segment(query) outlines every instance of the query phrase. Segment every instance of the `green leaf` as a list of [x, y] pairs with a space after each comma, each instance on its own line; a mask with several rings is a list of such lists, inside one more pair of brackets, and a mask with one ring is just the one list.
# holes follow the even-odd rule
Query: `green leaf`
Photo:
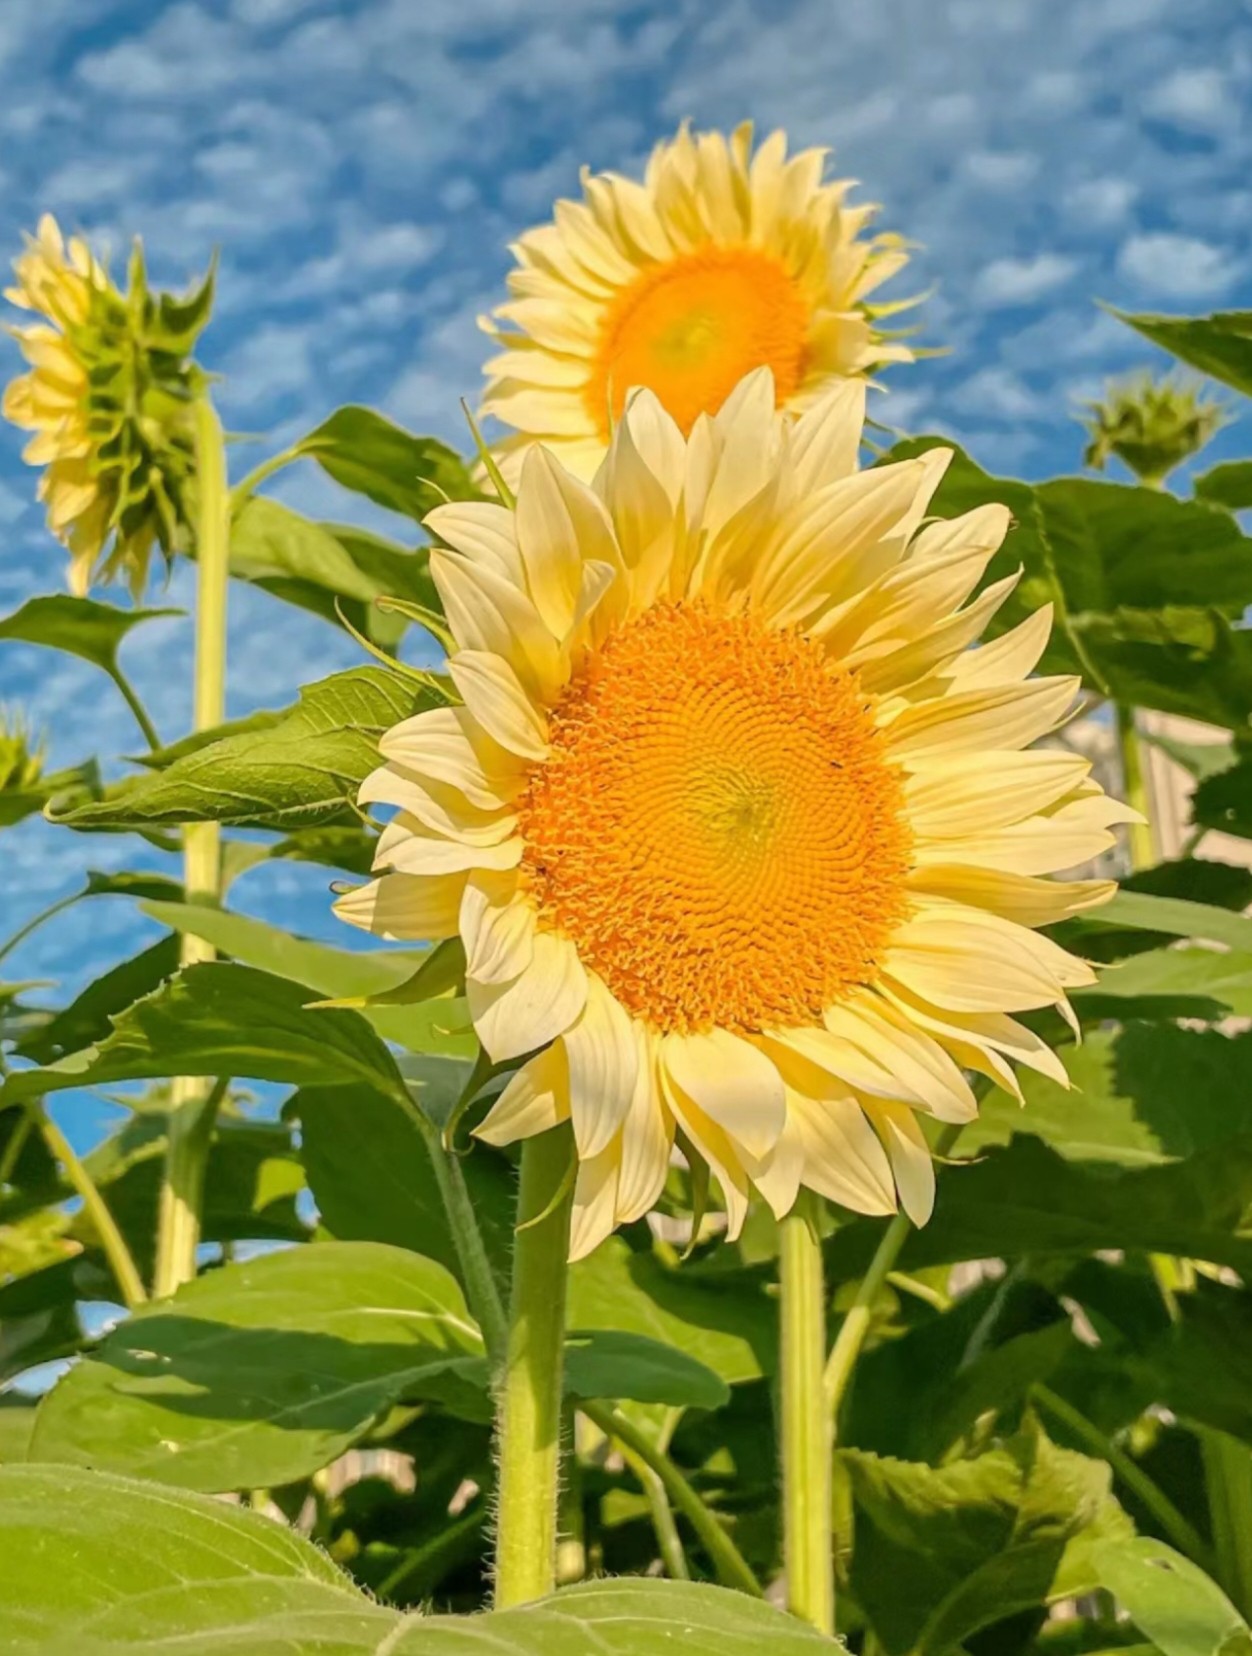
[[1247, 838], [1252, 837], [1252, 758], [1242, 758], [1231, 767], [1200, 782], [1191, 799], [1192, 823], [1197, 826]]
[[616, 1330], [601, 1329], [582, 1332], [575, 1330], [566, 1335], [566, 1391], [573, 1396], [591, 1399], [622, 1399], [641, 1403], [717, 1409], [730, 1400], [730, 1389], [725, 1379], [684, 1351], [645, 1336]]
[[1252, 509], [1252, 461], [1223, 462], [1194, 479], [1194, 490], [1197, 497], [1234, 511]]
[[0, 1607], [9, 1641], [6, 1656], [117, 1656], [141, 1646], [147, 1656], [379, 1656], [479, 1656], [486, 1645], [501, 1656], [651, 1656], [680, 1636], [683, 1656], [817, 1656], [843, 1647], [761, 1601], [701, 1584], [647, 1580], [594, 1581], [537, 1604], [483, 1616], [435, 1617], [422, 1610], [404, 1614], [363, 1595], [324, 1553], [290, 1529], [221, 1502], [103, 1473], [32, 1465], [0, 1469]]
[[[369, 1089], [304, 1087], [292, 1097], [283, 1112], [300, 1122], [301, 1157], [323, 1224], [332, 1235], [343, 1240], [370, 1240], [410, 1248], [437, 1260], [459, 1276], [459, 1261], [423, 1133], [414, 1120], [391, 1099]], [[511, 1254], [515, 1175], [505, 1159], [485, 1146], [476, 1146], [461, 1162], [489, 1254], [503, 1282]], [[444, 1088], [455, 1097], [464, 1085], [467, 1066], [449, 1059], [433, 1058], [426, 1061], [427, 1086]]]
[[1099, 1583], [1092, 1564], [1093, 1542], [1110, 1539], [1125, 1541], [1132, 1533], [1130, 1522], [1110, 1494], [1110, 1471], [1104, 1463], [1058, 1448], [1032, 1423], [1002, 1445], [976, 1458], [936, 1468], [850, 1450], [840, 1456], [850, 1475], [857, 1508], [851, 1587], [890, 1656], [940, 1654], [982, 1629], [1019, 1611], [1093, 1589]]
[[446, 498], [469, 499], [478, 495], [464, 462], [445, 444], [436, 439], [413, 436], [371, 409], [351, 405], [341, 408], [294, 446], [297, 452], [313, 458], [341, 487], [363, 494], [380, 506], [420, 521]]
[[5, 1629], [7, 1656], [105, 1656], [143, 1645], [153, 1656], [180, 1651], [186, 1656], [277, 1656], [282, 1646], [326, 1636], [325, 1651], [374, 1652], [398, 1617], [363, 1598], [327, 1556], [294, 1532], [259, 1516], [207, 1498], [193, 1498], [162, 1487], [75, 1468], [30, 1465], [0, 1468], [0, 1619]]
[[1252, 311], [1217, 312], [1203, 318], [1156, 314], [1128, 314], [1114, 309], [1113, 313], [1155, 344], [1191, 366], [1247, 395], [1252, 395]]
[[1219, 1146], [1234, 1136], [1252, 1135], [1252, 1035], [1190, 1030], [1172, 1024], [1152, 1025], [1135, 1023], [1118, 1032], [1095, 1032], [1066, 1056], [1072, 1088], [1069, 1092], [1037, 1073], [1021, 1075], [1026, 1110], [1000, 1092], [984, 1099], [979, 1119], [963, 1130], [961, 1154], [1006, 1142], [1023, 1130], [1044, 1140], [1069, 1161], [1111, 1162], [1124, 1167], [1156, 1165]]
[[361, 1016], [346, 1010], [306, 1010], [307, 990], [278, 977], [236, 964], [206, 963], [190, 967], [147, 998], [131, 1006], [115, 1020], [112, 1034], [104, 1041], [44, 1068], [13, 1072], [0, 1089], [0, 1106], [62, 1089], [176, 1075], [239, 1076], [298, 1085], [363, 1084], [408, 1105], [408, 1096], [391, 1054]]
[[25, 1461], [27, 1449], [34, 1424], [35, 1404], [12, 1393], [0, 1394], [0, 1465]]
[[108, 790], [101, 800], [48, 814], [73, 828], [126, 830], [201, 821], [290, 832], [299, 828], [353, 825], [359, 821], [350, 803], [363, 779], [379, 762], [377, 740], [388, 728], [423, 709], [441, 704], [433, 691], [417, 691], [388, 670], [362, 667], [336, 675], [302, 691], [298, 705], [262, 728], [250, 728], [203, 743], [157, 772], [133, 777]]
[[1130, 1541], [1110, 1541], [1096, 1548], [1095, 1561], [1101, 1585], [1112, 1593], [1140, 1630], [1164, 1656], [1252, 1656], [1252, 1630], [1221, 1590], [1203, 1571], [1162, 1542], [1148, 1537], [1137, 1537]]
[[[344, 1000], [379, 995], [402, 987], [431, 957], [431, 951], [350, 952], [299, 937], [250, 917], [201, 904], [146, 903], [141, 906], [153, 919], [211, 943], [219, 951], [247, 965], [305, 984], [324, 997]], [[469, 1056], [477, 1049], [472, 1033], [457, 1032], [469, 1021], [463, 998], [443, 998], [426, 1003], [392, 1008], [386, 1005], [360, 1007], [360, 1013], [381, 1036], [417, 1051]]]
[[[920, 1231], [911, 1233], [901, 1254], [901, 1269], [992, 1257], [1013, 1258], [1032, 1253], [1083, 1256], [1105, 1249], [1139, 1250], [1223, 1263], [1242, 1273], [1252, 1272], [1252, 1138], [1235, 1137], [1183, 1160], [1143, 1168], [1094, 1169], [1069, 1161], [1034, 1137], [1016, 1137], [1004, 1148], [990, 1148], [977, 1163], [951, 1165], [944, 1173], [934, 1218]], [[881, 1224], [858, 1219], [839, 1230], [827, 1246], [833, 1281], [863, 1276], [881, 1234]]]
[[135, 1314], [57, 1384], [40, 1407], [31, 1458], [88, 1465], [212, 1492], [292, 1482], [324, 1466], [366, 1432], [381, 1413], [419, 1386], [422, 1377], [477, 1354], [482, 1346], [456, 1283], [441, 1266], [412, 1253], [372, 1243], [315, 1243], [224, 1267], [184, 1286], [173, 1298]]
[[0, 638], [43, 646], [76, 655], [112, 675], [116, 672], [119, 646], [132, 628], [146, 621], [183, 615], [180, 609], [124, 609], [87, 598], [58, 594], [33, 597], [12, 614], [0, 620]]
[[1252, 1017], [1252, 955], [1201, 948], [1168, 948], [1151, 951], [1103, 969], [1098, 987], [1074, 991], [1073, 1002], [1084, 1022], [1107, 1018], [1194, 1017], [1213, 1021], [1229, 1014]]
[[128, 961], [116, 965], [82, 991], [72, 1003], [18, 1043], [15, 1051], [36, 1064], [47, 1064], [109, 1037], [114, 1017], [152, 991], [179, 969], [179, 939], [169, 935]]
[[377, 597], [409, 599], [439, 611], [439, 599], [430, 576], [427, 550], [412, 550], [359, 529], [311, 521], [269, 499], [252, 496], [237, 514], [232, 525], [231, 572], [339, 626], [338, 601], [352, 625], [386, 649], [393, 649], [408, 625], [404, 618], [375, 607]]
[[1235, 951], [1252, 952], [1252, 920], [1219, 907], [1184, 900], [1154, 896], [1146, 893], [1122, 890], [1091, 919], [1096, 923], [1169, 934], [1176, 937], [1201, 939], [1224, 944]]
[[88, 760], [77, 766], [53, 773], [41, 775], [34, 785], [23, 788], [0, 789], [0, 828], [11, 827], [31, 816], [43, 811], [50, 801], [61, 796], [70, 796], [79, 800], [85, 795], [93, 798], [99, 795], [101, 786], [98, 766], [94, 760]]
[[567, 1326], [583, 1330], [610, 1330], [641, 1334], [691, 1356], [732, 1385], [773, 1371], [776, 1347], [776, 1317], [761, 1274], [720, 1270], [703, 1274], [694, 1264], [670, 1270], [648, 1252], [633, 1252], [622, 1237], [613, 1236], [571, 1270]]

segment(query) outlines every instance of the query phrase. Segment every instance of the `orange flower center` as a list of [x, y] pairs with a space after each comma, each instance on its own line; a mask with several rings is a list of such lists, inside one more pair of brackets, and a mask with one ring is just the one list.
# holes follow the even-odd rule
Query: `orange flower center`
[[607, 441], [610, 408], [615, 419], [622, 412], [627, 392], [638, 385], [650, 388], [686, 434], [702, 412], [714, 414], [745, 374], [763, 365], [773, 370], [779, 406], [795, 392], [805, 372], [809, 315], [794, 281], [778, 258], [749, 246], [709, 246], [645, 270], [615, 299], [604, 320], [592, 375], [585, 392], [588, 410]]
[[588, 660], [550, 716], [551, 758], [533, 772], [520, 805], [524, 877], [546, 925], [567, 935], [624, 1006], [657, 1029], [693, 1032], [718, 1026], [743, 1031], [806, 1023], [873, 976], [881, 949], [906, 910], [903, 885], [911, 848], [898, 772], [885, 759], [881, 737], [855, 675], [830, 664], [820, 646], [794, 630], [770, 630], [750, 615], [723, 615], [698, 602], [656, 606], [612, 635]]

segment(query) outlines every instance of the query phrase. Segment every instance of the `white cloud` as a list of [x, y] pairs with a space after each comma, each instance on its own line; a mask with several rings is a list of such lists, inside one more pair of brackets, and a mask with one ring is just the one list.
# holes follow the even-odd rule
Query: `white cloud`
[[1229, 288], [1239, 273], [1239, 264], [1229, 251], [1199, 238], [1162, 232], [1134, 235], [1121, 246], [1117, 261], [1119, 273], [1142, 289], [1177, 299], [1204, 299], [1218, 297]]
[[962, 165], [964, 173], [975, 183], [996, 191], [1021, 189], [1030, 183], [1039, 171], [1040, 159], [1036, 155], [1020, 152], [1006, 151], [976, 150], [964, 158]]
[[996, 259], [986, 266], [975, 283], [974, 297], [983, 303], [993, 307], [1031, 304], [1069, 282], [1079, 267], [1075, 259], [1051, 252], [1044, 252], [1032, 257]]
[[1088, 225], [1101, 228], [1122, 222], [1140, 194], [1139, 186], [1131, 179], [1109, 176], [1081, 180], [1071, 186], [1061, 197], [1062, 210]]
[[1143, 103], [1145, 113], [1185, 129], [1203, 132], [1218, 132], [1229, 128], [1241, 118], [1242, 111], [1226, 74], [1213, 67], [1179, 68], [1148, 91]]
[[953, 406], [964, 412], [1007, 422], [1037, 419], [1047, 405], [1037, 392], [1031, 390], [1019, 375], [1001, 367], [994, 366], [979, 370], [954, 391], [950, 400]]

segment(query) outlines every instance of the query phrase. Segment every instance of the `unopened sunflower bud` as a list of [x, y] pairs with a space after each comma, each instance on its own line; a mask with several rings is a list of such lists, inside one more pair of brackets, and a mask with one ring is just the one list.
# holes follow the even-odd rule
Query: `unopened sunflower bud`
[[33, 744], [29, 728], [22, 716], [10, 714], [0, 707], [0, 793], [25, 793], [34, 789], [42, 777], [44, 762], [44, 746], [42, 740]]
[[94, 582], [125, 578], [136, 597], [143, 591], [154, 546], [169, 560], [186, 538], [193, 464], [192, 403], [203, 377], [190, 354], [211, 313], [213, 272], [185, 297], [151, 293], [139, 244], [131, 257], [127, 292], [119, 290], [83, 238], [64, 239], [54, 218], [45, 214], [23, 254], [14, 262], [16, 281], [5, 297], [43, 320], [12, 328], [31, 370], [10, 382], [2, 402], [5, 418], [35, 434], [23, 453], [28, 463], [44, 468], [37, 494], [46, 502], [49, 526], [70, 552], [69, 586], [82, 596]]
[[1198, 386], [1170, 377], [1157, 381], [1146, 373], [1131, 380], [1109, 385], [1103, 400], [1088, 403], [1089, 417], [1082, 421], [1090, 439], [1083, 456], [1086, 464], [1101, 471], [1115, 455], [1142, 483], [1159, 488], [1174, 469], [1200, 451], [1224, 424], [1226, 417], [1222, 404], [1204, 396]]

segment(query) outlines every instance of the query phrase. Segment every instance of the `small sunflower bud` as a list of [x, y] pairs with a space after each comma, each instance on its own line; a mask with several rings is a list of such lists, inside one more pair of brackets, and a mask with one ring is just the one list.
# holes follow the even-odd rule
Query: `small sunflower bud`
[[0, 707], [0, 793], [26, 793], [35, 788], [42, 777], [44, 764], [44, 745], [41, 739], [33, 745], [29, 727], [21, 716], [8, 713]]
[[213, 273], [185, 297], [151, 293], [139, 244], [130, 260], [128, 290], [123, 294], [82, 238], [64, 239], [54, 218], [45, 214], [25, 251], [14, 263], [16, 282], [5, 297], [43, 319], [11, 329], [31, 369], [11, 382], [2, 400], [5, 418], [35, 435], [24, 451], [26, 462], [44, 468], [37, 494], [46, 502], [49, 526], [70, 552], [69, 586], [83, 596], [94, 582], [124, 577], [136, 597], [143, 591], [153, 547], [159, 547], [167, 561], [184, 542], [189, 516], [187, 498], [193, 474], [192, 402], [203, 376], [189, 354], [209, 317], [213, 292]]
[[1159, 488], [1171, 472], [1202, 449], [1226, 421], [1222, 404], [1205, 397], [1197, 386], [1171, 377], [1156, 381], [1146, 374], [1130, 380], [1109, 385], [1103, 400], [1086, 404], [1091, 416], [1082, 422], [1090, 437], [1083, 461], [1094, 469], [1103, 470], [1114, 455], [1143, 483]]

